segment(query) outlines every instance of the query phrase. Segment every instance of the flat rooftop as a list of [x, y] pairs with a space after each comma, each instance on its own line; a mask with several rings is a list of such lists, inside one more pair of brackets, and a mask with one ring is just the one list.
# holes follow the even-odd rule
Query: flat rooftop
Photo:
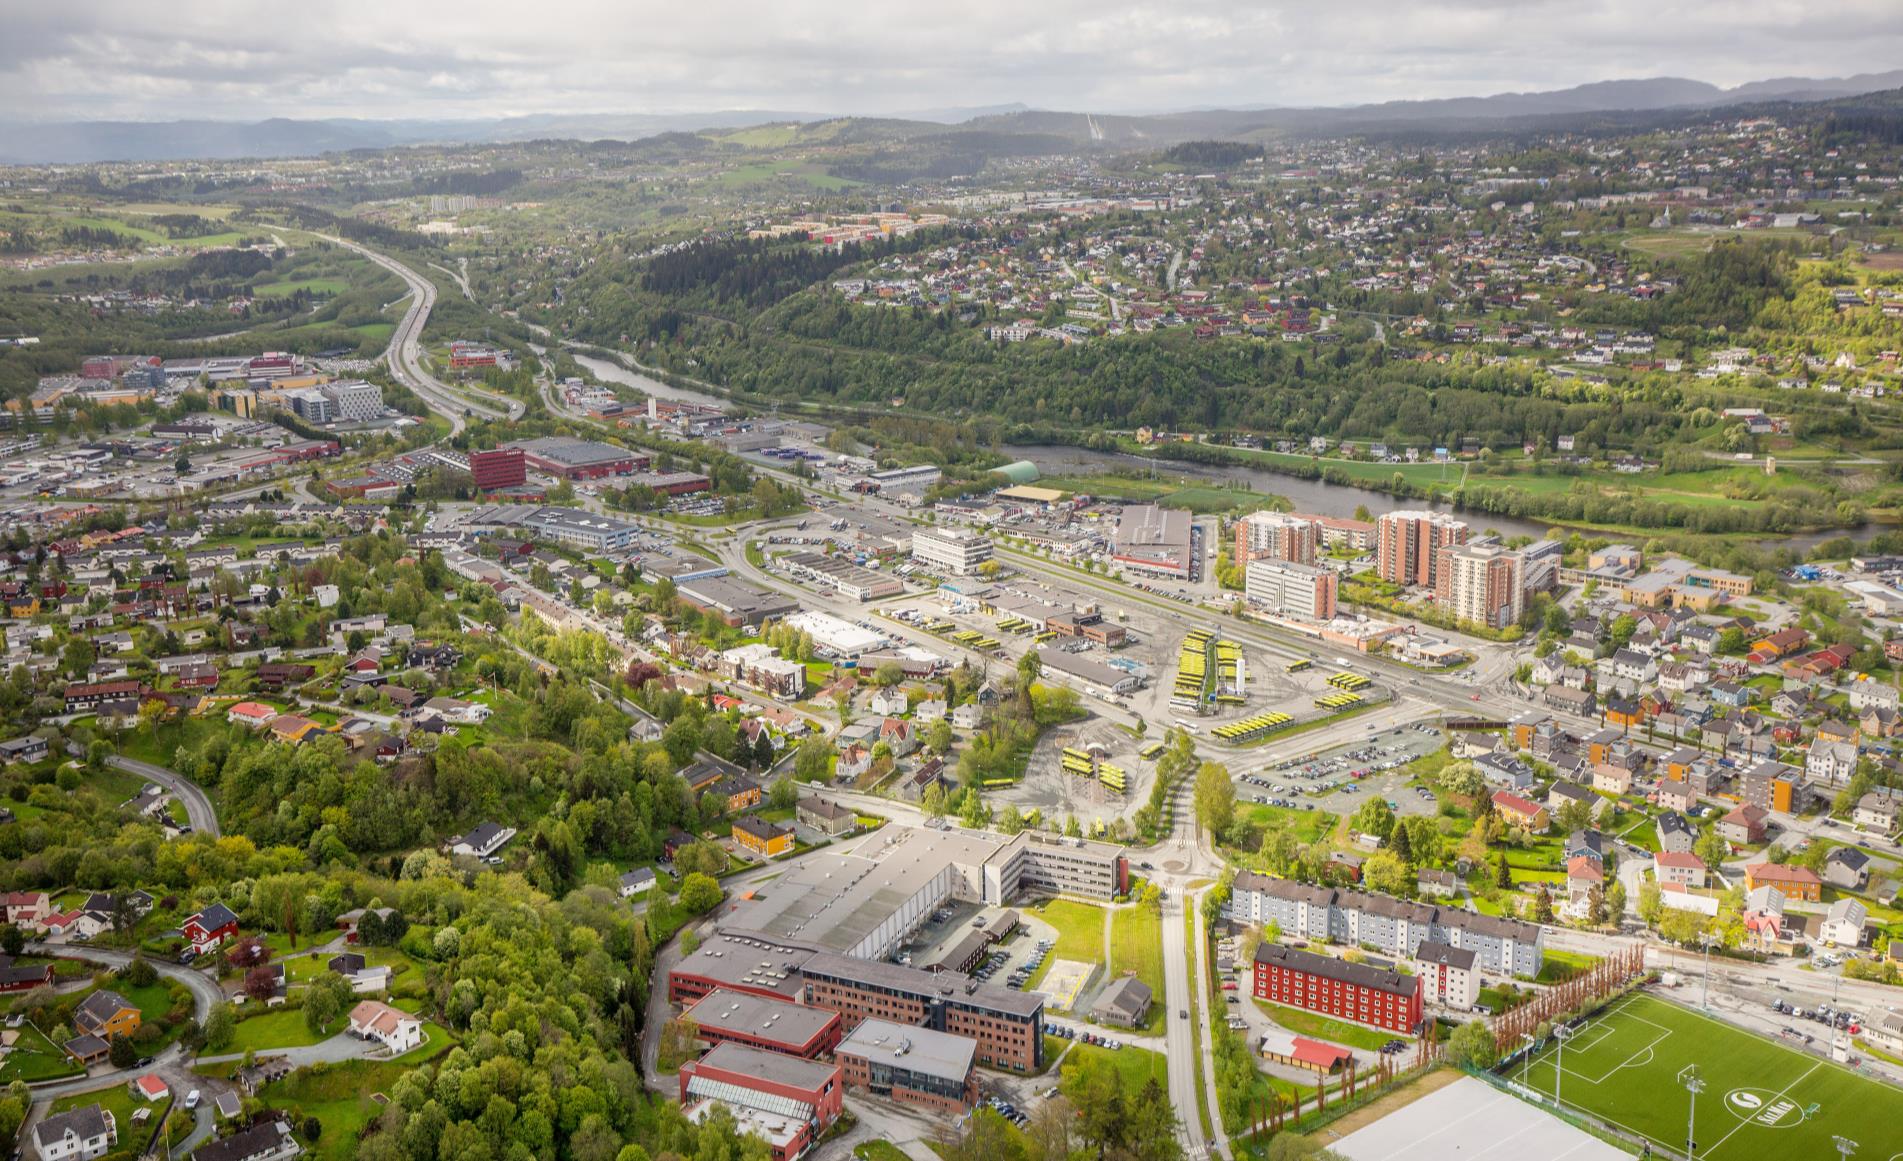
[[685, 1015], [700, 1028], [754, 1037], [796, 1047], [808, 1045], [836, 1019], [836, 1014], [824, 1009], [811, 1008], [740, 992], [717, 989], [687, 1009]]
[[977, 1042], [967, 1037], [875, 1019], [866, 1019], [836, 1049], [835, 1056], [848, 1055], [962, 1083], [974, 1066]]
[[558, 436], [537, 438], [509, 443], [504, 447], [520, 449], [528, 455], [574, 467], [579, 467], [622, 462], [634, 459], [639, 453], [620, 447], [599, 442]]

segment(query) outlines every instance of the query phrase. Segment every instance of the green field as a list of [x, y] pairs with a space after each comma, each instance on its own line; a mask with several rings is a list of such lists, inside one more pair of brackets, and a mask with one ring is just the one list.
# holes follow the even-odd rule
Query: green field
[[1393, 1033], [1258, 999], [1254, 1002], [1274, 1022], [1293, 1033], [1349, 1047], [1375, 1051], [1398, 1036]]
[[1026, 909], [1028, 913], [1055, 927], [1058, 934], [1050, 954], [1033, 978], [1029, 986], [1035, 989], [1056, 959], [1068, 959], [1084, 963], [1099, 963], [1103, 960], [1104, 940], [1104, 910], [1096, 905], [1060, 899], [1049, 901], [1040, 907]]
[[[306, 1026], [302, 1010], [282, 1008], [244, 1019], [237, 1023], [233, 1040], [228, 1050], [234, 1052], [274, 1049], [313, 1044], [325, 1039], [325, 1035], [310, 1032]], [[338, 1021], [333, 1029], [344, 1027], [345, 1021]]]
[[[1835, 1154], [1834, 1135], [1861, 1143], [1862, 1155], [1887, 1161], [1903, 1142], [1897, 1118], [1903, 1099], [1887, 1086], [1827, 1060], [1716, 1021], [1656, 997], [1635, 994], [1585, 1022], [1567, 1042], [1558, 1076], [1561, 1102], [1675, 1151], [1683, 1148], [1690, 1097], [1677, 1078], [1687, 1066], [1697, 1064], [1705, 1085], [1697, 1104], [1696, 1155], [1703, 1161], [1748, 1161], [1768, 1157], [1827, 1157]], [[1509, 1068], [1509, 1075], [1545, 1095], [1554, 1092], [1558, 1046], [1550, 1045], [1525, 1068]]]
[[252, 294], [258, 297], [286, 297], [302, 289], [313, 295], [335, 295], [343, 293], [349, 287], [345, 281], [337, 278], [313, 277], [252, 286]]
[[1047, 1053], [1054, 1055], [1070, 1044], [1060, 1070], [1065, 1073], [1088, 1062], [1106, 1065], [1121, 1075], [1125, 1094], [1130, 1095], [1139, 1091], [1152, 1077], [1167, 1090], [1167, 1058], [1160, 1053], [1127, 1045], [1117, 1050], [1047, 1038]]
[[[1160, 916], [1153, 908], [1138, 905], [1111, 912], [1111, 962], [1107, 979], [1131, 970], [1149, 987], [1154, 998], [1165, 995]], [[1153, 1003], [1148, 1026], [1151, 1031], [1160, 1029], [1167, 1014], [1164, 1003]]]

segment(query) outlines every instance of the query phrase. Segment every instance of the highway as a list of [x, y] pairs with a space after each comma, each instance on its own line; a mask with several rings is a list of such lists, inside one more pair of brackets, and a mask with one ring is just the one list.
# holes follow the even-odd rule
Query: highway
[[434, 283], [406, 265], [352, 241], [333, 236], [319, 235], [329, 242], [354, 251], [401, 278], [409, 289], [410, 305], [393, 332], [384, 356], [395, 379], [418, 396], [430, 409], [450, 420], [452, 436], [467, 427], [467, 418], [472, 416], [493, 420], [518, 420], [526, 409], [521, 402], [483, 393], [479, 399], [470, 391], [450, 387], [431, 375], [422, 363], [421, 335], [438, 296]]

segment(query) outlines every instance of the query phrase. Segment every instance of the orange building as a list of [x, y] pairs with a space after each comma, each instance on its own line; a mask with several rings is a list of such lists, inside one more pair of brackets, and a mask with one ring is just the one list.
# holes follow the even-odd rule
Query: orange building
[[1788, 899], [1794, 898], [1812, 901], [1821, 901], [1821, 881], [1815, 873], [1802, 866], [1762, 862], [1748, 865], [1745, 869], [1747, 891], [1753, 891], [1762, 886], [1773, 886]]
[[769, 822], [754, 816], [747, 816], [734, 821], [730, 832], [734, 841], [761, 856], [770, 858], [792, 851], [794, 844], [794, 830], [790, 827]]

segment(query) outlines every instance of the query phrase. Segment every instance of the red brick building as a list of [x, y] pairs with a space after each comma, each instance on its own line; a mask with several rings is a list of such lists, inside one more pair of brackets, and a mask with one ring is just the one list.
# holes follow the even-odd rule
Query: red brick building
[[734, 1043], [761, 1050], [809, 1059], [831, 1052], [842, 1039], [842, 1023], [838, 1013], [728, 989], [716, 989], [688, 1008], [683, 1015], [697, 1027], [700, 1039], [712, 1045]]
[[948, 1116], [961, 1116], [978, 1103], [979, 1083], [975, 1065], [976, 1042], [968, 1038], [877, 1020], [864, 1020], [835, 1052], [847, 1084], [886, 1098]]
[[840, 1065], [815, 1062], [729, 1043], [719, 1045], [699, 1060], [683, 1064], [679, 1071], [679, 1100], [690, 1118], [699, 1119], [708, 1103], [724, 1106], [735, 1115], [740, 1133], [756, 1133], [768, 1141], [776, 1161], [792, 1161], [807, 1152], [843, 1113], [844, 1082]]
[[1255, 955], [1253, 993], [1257, 998], [1403, 1034], [1412, 1034], [1422, 1021], [1423, 1009], [1420, 978], [1266, 942], [1259, 946]]
[[477, 489], [483, 491], [520, 486], [526, 483], [526, 457], [521, 448], [498, 448], [471, 452], [469, 458], [470, 469]]

